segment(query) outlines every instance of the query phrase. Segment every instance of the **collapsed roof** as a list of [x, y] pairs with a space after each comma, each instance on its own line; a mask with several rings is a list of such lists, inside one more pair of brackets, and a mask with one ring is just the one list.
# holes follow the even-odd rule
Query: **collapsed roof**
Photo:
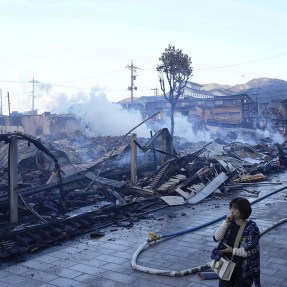
[[[215, 193], [222, 195], [237, 189], [247, 183], [265, 180], [270, 173], [282, 171], [287, 162], [286, 158], [285, 143], [274, 145], [265, 141], [253, 146], [239, 142], [228, 142], [218, 139], [212, 142], [194, 145], [190, 143], [174, 139], [174, 146], [170, 146], [171, 142], [169, 133], [167, 129], [161, 129], [149, 139], [141, 138], [131, 142], [131, 137], [126, 137], [124, 141], [118, 137], [107, 137], [89, 138], [79, 144], [73, 140], [53, 141], [44, 141], [21, 133], [3, 134], [0, 138], [0, 164], [1, 168], [0, 181], [0, 201], [1, 211], [0, 220], [3, 227], [0, 236], [0, 244], [6, 251], [2, 254], [3, 258], [12, 251], [3, 243], [7, 242], [7, 233], [13, 235], [10, 239], [14, 248], [17, 244], [32, 246], [29, 241], [19, 244], [19, 225], [21, 230], [28, 230], [36, 226], [53, 225], [62, 223], [76, 216], [89, 216], [93, 213], [96, 218], [110, 218], [109, 222], [120, 214], [121, 209], [134, 216], [138, 212], [155, 204], [161, 207], [171, 205], [186, 204], [194, 204]], [[19, 221], [17, 226], [9, 223], [9, 176], [9, 144], [12, 138], [16, 138], [18, 142], [18, 175], [17, 192], [19, 196]], [[134, 143], [138, 147], [137, 158], [137, 184], [131, 184], [131, 147]], [[69, 232], [74, 235], [90, 230], [91, 226], [90, 220], [81, 218], [81, 228]], [[111, 208], [117, 208], [112, 210], [113, 216], [107, 216], [106, 211], [111, 212]], [[65, 238], [63, 231], [58, 232]]]

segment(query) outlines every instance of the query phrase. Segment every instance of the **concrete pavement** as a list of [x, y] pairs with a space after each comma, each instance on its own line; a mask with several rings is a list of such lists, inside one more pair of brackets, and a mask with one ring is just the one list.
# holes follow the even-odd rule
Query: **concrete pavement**
[[[60, 246], [55, 246], [26, 257], [21, 262], [7, 263], [2, 263], [0, 271], [0, 287], [56, 287], [87, 287], [91, 286], [104, 287], [121, 286], [134, 287], [147, 287], [152, 286], [161, 287], [176, 286], [180, 287], [217, 286], [219, 280], [201, 280], [198, 274], [179, 277], [173, 277], [156, 275], [133, 270], [130, 263], [132, 256], [139, 246], [147, 239], [149, 230], [158, 234], [167, 234], [197, 226], [210, 221], [227, 213], [229, 201], [235, 194], [220, 196], [214, 196], [196, 205], [169, 208], [156, 212], [148, 218], [135, 223], [132, 228], [110, 227], [100, 231], [105, 232], [105, 236], [92, 240], [88, 234], [71, 241], [65, 243]], [[166, 240], [149, 248], [138, 257], [138, 264], [152, 268], [168, 270], [181, 270], [205, 264], [210, 261], [210, 253], [216, 245], [212, 238], [213, 233], [219, 222], [205, 228]], [[271, 287], [287, 286], [287, 224], [285, 223], [273, 229], [261, 237], [261, 280], [264, 287]], [[283, 218], [287, 218], [287, 210], [286, 206], [287, 194], [287, 188], [253, 205], [253, 212], [251, 218], [256, 221], [261, 231]], [[260, 191], [260, 197], [282, 187], [286, 182], [281, 186], [258, 186], [253, 188]], [[248, 197], [251, 201], [255, 199], [250, 192], [240, 192], [236, 194]], [[285, 179], [286, 175], [281, 175], [281, 179]]]

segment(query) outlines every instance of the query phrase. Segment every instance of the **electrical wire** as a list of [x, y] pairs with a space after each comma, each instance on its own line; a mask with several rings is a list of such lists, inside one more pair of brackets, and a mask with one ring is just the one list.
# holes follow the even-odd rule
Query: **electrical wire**
[[207, 68], [200, 68], [196, 70], [201, 70], [201, 71], [205, 70], [209, 70], [222, 69], [233, 67], [245, 65], [259, 62], [271, 59], [273, 58], [287, 55], [287, 52], [283, 52], [285, 53], [282, 53], [267, 57], [263, 58], [261, 58], [245, 62], [233, 64], [224, 66], [220, 66]]

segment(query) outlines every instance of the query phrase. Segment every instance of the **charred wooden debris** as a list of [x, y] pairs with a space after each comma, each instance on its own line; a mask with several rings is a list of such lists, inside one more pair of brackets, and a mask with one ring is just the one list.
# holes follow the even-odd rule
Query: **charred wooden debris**
[[[0, 237], [0, 258], [8, 258], [23, 252], [31, 252], [57, 243], [63, 240], [110, 225], [131, 226], [133, 222], [152, 210], [160, 209], [169, 205], [194, 204], [214, 194], [221, 195], [237, 190], [247, 184], [266, 181], [271, 173], [284, 171], [287, 161], [286, 141], [282, 144], [273, 144], [266, 138], [254, 146], [239, 142], [225, 142], [218, 138], [212, 142], [196, 145], [175, 138], [172, 142], [168, 129], [161, 129], [148, 139], [128, 137], [122, 143], [119, 137], [106, 137], [70, 139], [52, 140], [42, 140], [20, 133], [0, 134], [0, 222], [1, 226]], [[13, 145], [16, 139], [16, 158], [16, 176], [13, 165], [14, 157]], [[137, 146], [136, 161], [131, 163], [131, 152]], [[136, 168], [136, 182], [133, 182], [131, 170]]]

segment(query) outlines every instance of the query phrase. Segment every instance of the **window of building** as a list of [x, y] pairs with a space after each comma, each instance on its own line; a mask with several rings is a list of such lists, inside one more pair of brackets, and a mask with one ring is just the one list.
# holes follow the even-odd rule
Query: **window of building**
[[197, 105], [204, 105], [205, 103], [205, 101], [197, 101]]
[[240, 105], [240, 100], [233, 100], [232, 103], [234, 105]]
[[222, 105], [223, 104], [223, 100], [216, 100], [215, 103], [215, 105]]

